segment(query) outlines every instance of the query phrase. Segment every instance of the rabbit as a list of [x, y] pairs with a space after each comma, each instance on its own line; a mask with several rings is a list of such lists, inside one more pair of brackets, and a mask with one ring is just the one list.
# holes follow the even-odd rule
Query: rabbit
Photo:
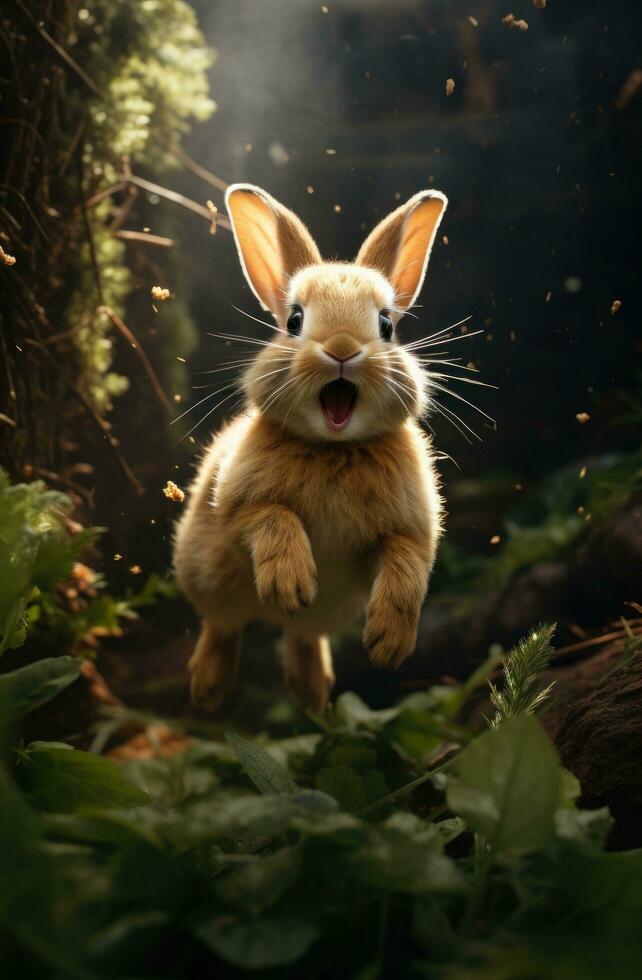
[[285, 684], [304, 709], [316, 714], [323, 712], [335, 681], [328, 637], [366, 610], [363, 644], [373, 664], [395, 668], [415, 649], [418, 620], [442, 530], [442, 503], [431, 441], [418, 423], [428, 407], [428, 379], [418, 360], [398, 342], [397, 325], [420, 291], [433, 242], [448, 201], [444, 193], [422, 190], [379, 223], [366, 239], [353, 263], [325, 262], [306, 227], [297, 216], [256, 185], [236, 183], [227, 189], [226, 204], [242, 269], [257, 300], [275, 319], [274, 338], [263, 346], [242, 379], [246, 408], [220, 430], [203, 456], [174, 538], [174, 568], [179, 585], [202, 618], [202, 629], [189, 663], [192, 701], [213, 712], [234, 687], [238, 669], [240, 633], [245, 623], [256, 618], [283, 628]]

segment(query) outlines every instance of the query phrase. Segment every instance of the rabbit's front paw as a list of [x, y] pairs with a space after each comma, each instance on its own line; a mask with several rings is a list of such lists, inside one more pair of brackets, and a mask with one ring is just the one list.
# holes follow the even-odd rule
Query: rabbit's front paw
[[416, 642], [418, 615], [414, 609], [398, 609], [388, 602], [374, 601], [369, 604], [366, 624], [363, 636], [363, 644], [373, 664], [396, 669], [414, 650]]
[[318, 586], [317, 570], [308, 541], [303, 540], [287, 549], [277, 548], [255, 561], [255, 581], [258, 598], [263, 605], [276, 601], [289, 615], [294, 615], [302, 608], [309, 606], [315, 598]]

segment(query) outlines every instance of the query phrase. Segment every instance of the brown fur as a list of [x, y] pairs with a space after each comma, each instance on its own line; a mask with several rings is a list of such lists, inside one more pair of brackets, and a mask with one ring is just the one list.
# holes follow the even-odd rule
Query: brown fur
[[[180, 585], [203, 619], [203, 632], [190, 663], [193, 698], [210, 708], [219, 703], [236, 678], [237, 636], [246, 622], [257, 617], [281, 626], [285, 633], [285, 676], [289, 688], [308, 710], [322, 711], [334, 681], [327, 636], [367, 609], [364, 643], [374, 664], [396, 666], [414, 650], [418, 618], [441, 530], [441, 505], [430, 442], [414, 419], [425, 411], [428, 394], [422, 368], [398, 344], [379, 338], [379, 310], [393, 307], [395, 283], [367, 265], [312, 262], [296, 270], [302, 255], [310, 253], [307, 230], [264, 192], [243, 186], [228, 191], [228, 209], [236, 226], [239, 202], [242, 231], [235, 233], [244, 269], [257, 295], [269, 284], [271, 300], [278, 327], [283, 331], [293, 302], [304, 308], [303, 334], [295, 339], [282, 332], [258, 356], [243, 380], [248, 406], [215, 437], [202, 462], [175, 537], [175, 568]], [[357, 384], [358, 394], [353, 414], [343, 431], [332, 431], [324, 421], [319, 399], [320, 388], [341, 375]], [[386, 231], [392, 271], [402, 254], [418, 255], [415, 210], [422, 207], [426, 196], [418, 195], [410, 201], [396, 238]], [[275, 206], [283, 229], [275, 260], [273, 238], [266, 246], [263, 225], [273, 219], [262, 209]], [[422, 254], [411, 280], [404, 268], [404, 290], [418, 290], [425, 268]], [[436, 230], [434, 210], [421, 220], [433, 222], [420, 236], [426, 255]], [[341, 367], [330, 355], [355, 357]], [[253, 193], [261, 204], [253, 211], [246, 205]], [[254, 238], [248, 216], [263, 226]]]

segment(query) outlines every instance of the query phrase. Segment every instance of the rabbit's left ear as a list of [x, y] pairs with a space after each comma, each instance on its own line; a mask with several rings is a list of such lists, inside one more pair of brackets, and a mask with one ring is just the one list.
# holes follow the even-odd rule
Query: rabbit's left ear
[[389, 279], [395, 289], [395, 302], [400, 309], [406, 310], [412, 305], [422, 286], [430, 253], [440, 222], [448, 203], [446, 196], [439, 191], [427, 190], [418, 193], [380, 222], [365, 240], [356, 258], [356, 263], [376, 269]]
[[288, 281], [299, 269], [322, 261], [318, 248], [302, 221], [292, 212], [259, 187], [249, 184], [233, 184], [227, 190], [225, 199], [241, 264], [248, 283], [264, 309], [268, 309], [275, 315], [282, 313], [286, 304]]

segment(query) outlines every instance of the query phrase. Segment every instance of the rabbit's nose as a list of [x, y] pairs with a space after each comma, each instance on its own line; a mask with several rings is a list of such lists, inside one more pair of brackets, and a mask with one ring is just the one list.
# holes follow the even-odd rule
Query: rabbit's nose
[[324, 348], [324, 352], [330, 357], [340, 363], [346, 362], [357, 356], [361, 351], [356, 351], [353, 353], [346, 356], [340, 356], [337, 354]]
[[361, 353], [361, 347], [352, 337], [347, 334], [337, 334], [326, 342], [323, 348], [323, 352], [331, 358], [341, 364], [354, 358]]

